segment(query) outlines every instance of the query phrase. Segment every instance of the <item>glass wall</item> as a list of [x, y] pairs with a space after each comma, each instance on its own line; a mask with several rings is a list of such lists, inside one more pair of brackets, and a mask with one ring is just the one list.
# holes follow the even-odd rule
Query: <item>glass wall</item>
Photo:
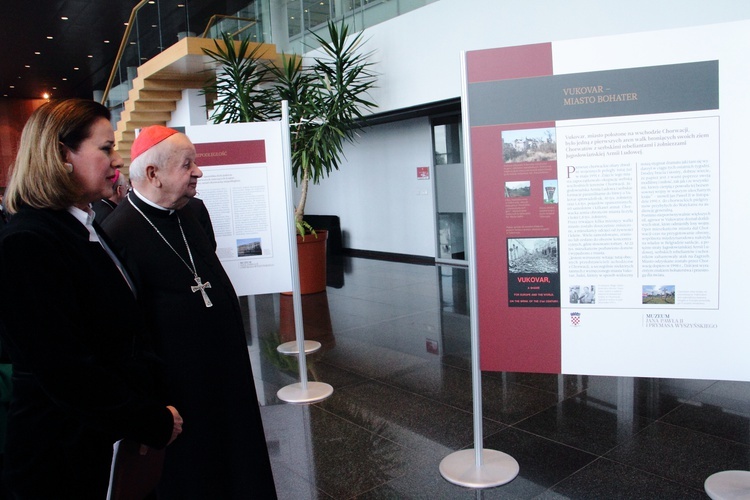
[[[262, 43], [274, 43], [279, 50], [300, 54], [315, 48], [310, 32], [327, 35], [326, 25], [329, 20], [345, 20], [351, 33], [353, 33], [439, 0], [227, 0], [220, 2], [193, 0], [150, 0], [142, 5], [135, 16], [129, 37], [123, 44], [120, 62], [113, 71], [109, 88], [96, 91], [94, 98], [101, 102], [106, 90], [106, 105], [112, 110], [114, 124], [119, 120], [119, 113], [126, 100], [138, 67], [172, 45], [185, 36], [204, 36], [217, 39], [222, 32], [230, 32], [238, 38], [243, 37]], [[120, 44], [120, 40], [113, 40], [108, 43]], [[272, 33], [272, 16], [276, 32]], [[215, 12], [220, 7], [225, 11]]]
[[[113, 122], [118, 121], [120, 108], [127, 98], [139, 66], [187, 36], [202, 36], [217, 37], [222, 30], [248, 37], [252, 40], [261, 42], [266, 41], [268, 30], [264, 31], [264, 14], [269, 11], [270, 0], [229, 0], [221, 2], [222, 8], [234, 10], [217, 12], [217, 2], [204, 2], [196, 0], [148, 0], [137, 12], [130, 28], [130, 34], [124, 42], [114, 39], [107, 42], [121, 45], [120, 61], [112, 73], [112, 79], [105, 103], [113, 112]], [[94, 98], [101, 101], [105, 89], [103, 89]]]
[[316, 47], [309, 32], [324, 34], [326, 24], [329, 19], [346, 21], [351, 32], [356, 32], [439, 0], [286, 0], [286, 9], [289, 46], [292, 52], [302, 54]]

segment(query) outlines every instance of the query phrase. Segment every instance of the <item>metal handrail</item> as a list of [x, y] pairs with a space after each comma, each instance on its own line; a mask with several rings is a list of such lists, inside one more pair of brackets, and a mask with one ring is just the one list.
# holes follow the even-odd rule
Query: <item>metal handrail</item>
[[232, 32], [232, 36], [235, 36], [247, 29], [257, 24], [257, 19], [251, 18], [240, 17], [228, 15], [214, 14], [209, 20], [205, 29], [201, 36], [202, 38], [206, 38], [210, 29], [220, 20], [228, 19], [232, 20], [245, 21], [249, 24], [247, 25], [233, 33]]
[[117, 74], [117, 70], [119, 66], [130, 36], [136, 15], [141, 8], [148, 3], [149, 0], [142, 0], [132, 9], [125, 32], [123, 37], [111, 72], [101, 100], [101, 104], [105, 104], [112, 86]]
[[[140, 9], [150, 1], [148, 0], [141, 0], [138, 4], [133, 7], [122, 39], [106, 86], [101, 99], [101, 104], [105, 104], [117, 75], [120, 64], [131, 34], [135, 19]], [[212, 26], [217, 23], [217, 20], [229, 19], [248, 22], [248, 24], [233, 34], [233, 37], [258, 23], [255, 18], [248, 18], [226, 15], [215, 14], [210, 19], [205, 30], [201, 36], [205, 38]]]

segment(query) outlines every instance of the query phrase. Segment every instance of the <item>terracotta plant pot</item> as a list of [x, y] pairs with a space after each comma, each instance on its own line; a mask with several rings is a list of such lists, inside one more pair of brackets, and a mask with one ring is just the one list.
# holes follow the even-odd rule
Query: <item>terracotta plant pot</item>
[[309, 294], [321, 292], [326, 290], [326, 243], [328, 236], [328, 231], [321, 230], [316, 232], [317, 237], [310, 235], [306, 235], [304, 240], [297, 234], [297, 242], [300, 282], [300, 294]]

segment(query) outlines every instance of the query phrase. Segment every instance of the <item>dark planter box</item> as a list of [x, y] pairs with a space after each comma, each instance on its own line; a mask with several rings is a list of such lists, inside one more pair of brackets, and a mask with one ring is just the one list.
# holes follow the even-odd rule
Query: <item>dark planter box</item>
[[315, 230], [324, 230], [328, 231], [327, 249], [326, 253], [327, 259], [327, 285], [336, 288], [341, 288], [344, 284], [343, 253], [342, 231], [339, 217], [331, 215], [308, 215], [306, 214], [303, 219], [310, 224]]

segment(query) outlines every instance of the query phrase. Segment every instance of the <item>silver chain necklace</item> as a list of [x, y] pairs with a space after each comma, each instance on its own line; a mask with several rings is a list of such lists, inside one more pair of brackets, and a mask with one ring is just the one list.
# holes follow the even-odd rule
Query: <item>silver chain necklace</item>
[[190, 287], [193, 293], [200, 291], [206, 307], [212, 307], [212, 303], [205, 290], [207, 288], [211, 288], [210, 282], [202, 283], [202, 279], [198, 276], [197, 271], [192, 254], [182, 227], [179, 214], [176, 214], [179, 227], [192, 267], [187, 263], [149, 218], [145, 214], [142, 210], [134, 204], [128, 195], [126, 198], [131, 205], [149, 224], [156, 232], [166, 244], [194, 276], [194, 280], [197, 285]]

